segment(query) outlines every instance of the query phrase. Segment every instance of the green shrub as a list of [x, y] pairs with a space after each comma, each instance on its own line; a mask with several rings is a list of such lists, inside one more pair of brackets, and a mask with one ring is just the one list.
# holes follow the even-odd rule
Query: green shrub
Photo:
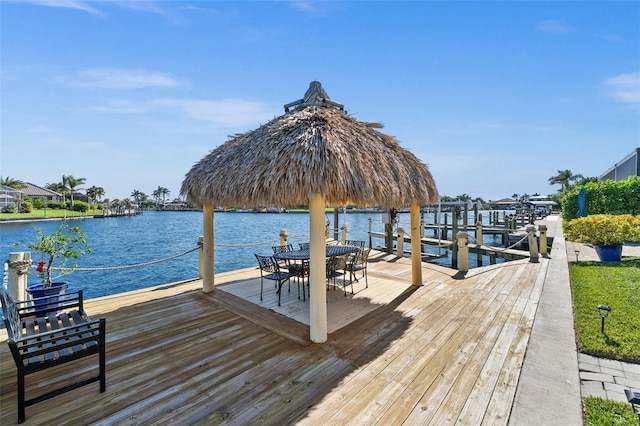
[[574, 219], [564, 223], [564, 235], [567, 240], [586, 244], [607, 245], [623, 244], [627, 242], [640, 241], [640, 216], [624, 215], [596, 214]]
[[73, 210], [75, 211], [82, 212], [87, 212], [89, 209], [89, 203], [81, 201], [75, 201]]
[[35, 209], [41, 209], [44, 207], [46, 200], [45, 198], [39, 197], [40, 198], [35, 198], [31, 199], [32, 204]]
[[632, 176], [625, 180], [619, 181], [610, 180], [595, 182], [589, 182], [584, 185], [573, 187], [562, 195], [561, 202], [563, 220], [568, 221], [576, 217], [578, 210], [578, 194], [583, 187], [587, 193], [587, 211], [589, 215], [596, 214], [627, 214], [636, 215], [640, 214], [640, 176]]
[[2, 209], [3, 214], [4, 213], [9, 213], [13, 214], [17, 212], [17, 210], [15, 206], [7, 206]]
[[32, 202], [28, 201], [24, 201], [21, 205], [21, 213], [31, 213], [33, 209], [33, 206]]
[[47, 204], [47, 208], [52, 209], [65, 209], [67, 208], [65, 203], [49, 201]]

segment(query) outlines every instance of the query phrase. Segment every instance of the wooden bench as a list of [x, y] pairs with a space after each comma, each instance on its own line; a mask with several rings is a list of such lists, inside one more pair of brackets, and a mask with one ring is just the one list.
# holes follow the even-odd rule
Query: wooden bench
[[[102, 318], [92, 322], [83, 309], [83, 295], [82, 291], [68, 293], [61, 296], [51, 296], [38, 299], [38, 314], [33, 306], [35, 301], [14, 301], [5, 289], [0, 286], [3, 317], [8, 335], [8, 344], [17, 367], [18, 422], [24, 422], [26, 407], [99, 380], [101, 393], [106, 390], [105, 340], [106, 320]], [[98, 353], [99, 374], [50, 391], [44, 394], [25, 400], [25, 376], [42, 370], [86, 357]]]

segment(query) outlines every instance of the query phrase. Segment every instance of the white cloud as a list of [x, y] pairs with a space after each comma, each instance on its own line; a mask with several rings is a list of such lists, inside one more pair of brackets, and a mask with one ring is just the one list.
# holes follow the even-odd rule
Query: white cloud
[[538, 30], [549, 33], [566, 33], [575, 32], [576, 30], [565, 22], [560, 20], [546, 20], [538, 23], [537, 28]]
[[296, 9], [306, 12], [316, 12], [316, 9], [312, 3], [308, 1], [298, 0], [294, 0], [289, 3]]
[[623, 73], [608, 79], [605, 81], [605, 85], [609, 87], [612, 96], [616, 101], [624, 103], [640, 103], [640, 72], [634, 72], [632, 73]]
[[178, 120], [180, 116], [194, 120], [207, 122], [226, 127], [245, 126], [257, 125], [274, 117], [274, 106], [258, 102], [239, 99], [208, 100], [160, 98], [142, 101], [122, 100], [109, 100], [105, 105], [89, 108], [93, 112], [117, 114], [134, 114], [161, 115], [165, 118], [167, 113], [174, 117]]
[[82, 11], [90, 13], [96, 15], [103, 15], [100, 11], [89, 5], [87, 1], [63, 0], [21, 0], [20, 3], [25, 3], [42, 6], [49, 7], [53, 7], [73, 9]]
[[160, 99], [153, 102], [157, 105], [176, 108], [191, 118], [215, 123], [228, 126], [238, 126], [254, 124], [268, 119], [273, 117], [273, 108], [263, 103], [238, 99], [226, 99], [214, 101], [210, 100], [197, 100], [189, 99], [185, 100], [169, 99]]
[[186, 85], [168, 73], [151, 72], [139, 69], [107, 68], [93, 68], [79, 71], [74, 75], [65, 77], [63, 80], [74, 86], [114, 89], [137, 89], [153, 87], [170, 88]]
[[112, 5], [127, 9], [143, 12], [159, 14], [160, 15], [166, 15], [166, 12], [160, 7], [158, 2], [150, 0], [141, 1], [129, 0], [100, 0], [102, 1], [91, 0], [10, 0], [15, 2], [31, 4], [40, 6], [73, 9], [83, 11], [91, 14], [101, 16], [105, 13], [93, 6], [97, 5], [102, 6]]

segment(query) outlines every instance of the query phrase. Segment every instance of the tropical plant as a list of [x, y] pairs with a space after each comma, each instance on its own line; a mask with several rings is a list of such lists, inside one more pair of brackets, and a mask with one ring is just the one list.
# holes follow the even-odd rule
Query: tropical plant
[[44, 234], [41, 228], [34, 227], [37, 234], [36, 242], [27, 245], [28, 248], [41, 253], [46, 260], [39, 263], [38, 270], [40, 272], [43, 286], [47, 288], [51, 287], [52, 281], [51, 275], [53, 266], [57, 258], [62, 258], [56, 267], [62, 268], [63, 275], [72, 271], [78, 267], [76, 263], [69, 268], [65, 268], [68, 259], [77, 259], [83, 255], [91, 252], [86, 240], [86, 234], [82, 233], [80, 227], [69, 227], [64, 221], [56, 231], [51, 234]]
[[599, 214], [574, 219], [565, 224], [564, 229], [565, 238], [571, 241], [588, 244], [599, 245], [618, 245], [633, 241], [640, 241], [640, 216]]
[[92, 202], [98, 201], [105, 195], [105, 191], [102, 187], [92, 186], [86, 190], [86, 195], [90, 198]]
[[570, 188], [572, 181], [578, 181], [579, 179], [583, 179], [583, 176], [579, 174], [574, 175], [570, 170], [558, 170], [558, 174], [549, 178], [550, 185], [559, 184], [562, 186], [559, 192], [564, 192]]
[[49, 190], [62, 194], [64, 197], [66, 194], [67, 190], [65, 186], [62, 182], [57, 182], [59, 183], [46, 183], [44, 187]]
[[163, 204], [169, 195], [171, 191], [168, 189], [164, 187], [158, 186], [158, 188], [152, 192], [152, 196], [156, 201], [156, 203], [159, 203], [160, 199], [162, 199]]
[[86, 178], [76, 178], [71, 175], [63, 175], [62, 180], [63, 185], [67, 190], [71, 197], [71, 206], [74, 207], [74, 195], [77, 191], [78, 187], [86, 182]]
[[148, 197], [145, 193], [134, 189], [131, 194], [135, 202], [139, 206], [143, 205], [142, 204]]
[[6, 186], [15, 189], [19, 190], [24, 188], [26, 185], [23, 181], [11, 178], [7, 176], [6, 178], [0, 177], [0, 185]]

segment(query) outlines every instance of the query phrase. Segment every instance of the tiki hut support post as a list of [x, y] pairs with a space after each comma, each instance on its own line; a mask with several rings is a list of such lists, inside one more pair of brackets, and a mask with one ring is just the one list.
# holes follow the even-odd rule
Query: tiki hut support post
[[411, 243], [412, 273], [412, 285], [418, 286], [422, 285], [421, 247], [420, 228], [420, 207], [416, 204], [411, 204], [410, 209]]
[[203, 255], [204, 262], [203, 269], [203, 292], [208, 293], [214, 291], [214, 212], [214, 208], [212, 204], [203, 205], [203, 234], [204, 232]]
[[324, 197], [320, 194], [313, 194], [309, 200], [310, 230], [310, 301], [310, 337], [313, 342], [318, 343], [326, 342], [327, 338], [327, 312], [325, 278], [326, 274], [326, 260], [324, 222], [325, 214], [325, 202]]

